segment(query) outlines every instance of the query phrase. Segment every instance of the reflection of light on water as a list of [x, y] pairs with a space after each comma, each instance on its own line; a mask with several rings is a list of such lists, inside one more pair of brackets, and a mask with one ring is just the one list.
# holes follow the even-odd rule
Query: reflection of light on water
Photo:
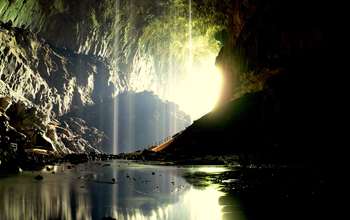
[[[202, 168], [180, 169], [173, 167], [134, 166], [124, 165], [120, 169], [116, 162], [109, 167], [96, 166], [98, 173], [89, 173], [81, 172], [78, 164], [72, 169], [54, 174], [46, 171], [40, 174], [45, 178], [41, 181], [33, 180], [35, 175], [28, 172], [13, 178], [0, 179], [0, 219], [100, 219], [104, 216], [111, 216], [117, 219], [128, 219], [132, 220], [155, 219], [173, 220], [184, 219], [204, 220], [209, 219], [221, 219], [222, 213], [218, 200], [224, 194], [212, 186], [202, 189], [198, 189], [187, 182], [182, 176], [189, 171], [194, 172], [198, 171], [217, 172], [225, 171], [225, 168], [206, 167]], [[112, 177], [117, 179], [118, 184], [111, 184], [99, 183], [95, 181], [110, 182]], [[135, 178], [140, 182], [126, 178], [126, 173]], [[151, 171], [155, 171], [158, 175], [151, 175]], [[140, 181], [148, 180], [147, 184]], [[153, 191], [158, 186], [160, 187]]]
[[221, 172], [228, 171], [228, 169], [223, 167], [202, 167], [198, 169], [200, 170], [199, 171], [208, 173], [213, 172]]
[[88, 198], [84, 195], [79, 194], [76, 199], [77, 199], [76, 203], [77, 211], [76, 215], [76, 219], [82, 219], [86, 220], [91, 219], [91, 215], [87, 214], [90, 213], [91, 213], [91, 202], [89, 198]]
[[161, 219], [168, 220], [189, 219], [194, 220], [204, 220], [221, 219], [221, 207], [218, 203], [219, 197], [223, 195], [223, 193], [214, 188], [208, 188], [204, 190], [199, 190], [192, 187], [189, 191], [182, 195], [178, 202], [172, 205], [170, 204], [164, 204], [153, 210], [147, 213], [140, 209], [135, 209], [119, 210], [115, 210], [111, 212], [113, 217], [117, 219], [140, 220], [157, 220]]
[[193, 188], [181, 198], [178, 203], [172, 205], [170, 204], [164, 204], [156, 209], [150, 211], [146, 213], [143, 210], [139, 209], [115, 210], [111, 212], [112, 216], [117, 219], [140, 220], [157, 220], [161, 219], [168, 220], [189, 219], [194, 220], [204, 220], [221, 219], [221, 207], [218, 203], [218, 198], [224, 194], [214, 188], [210, 188], [205, 190], [198, 190]]
[[216, 219], [220, 219], [221, 217], [221, 208], [218, 203], [218, 200], [222, 193], [213, 188], [209, 188], [205, 190], [195, 190], [194, 189], [190, 196], [194, 198], [193, 205], [192, 209], [196, 211], [195, 215], [193, 219], [207, 220]]
[[[221, 211], [222, 207], [218, 202], [219, 198], [225, 194], [214, 187], [209, 187], [205, 189], [199, 189], [190, 185], [190, 184], [182, 182], [178, 179], [172, 179], [167, 181], [175, 181], [175, 187], [168, 195], [158, 195], [152, 194], [144, 197], [142, 196], [128, 206], [123, 208], [113, 205], [110, 210], [110, 213], [105, 216], [112, 216], [117, 219], [144, 220], [170, 220], [187, 219], [191, 220], [222, 219], [222, 213]], [[201, 168], [192, 168], [189, 170], [194, 172], [198, 171], [207, 172], [223, 172], [228, 170], [227, 168], [219, 167], [205, 167]], [[141, 200], [144, 200], [148, 204], [160, 204], [155, 206], [150, 206], [150, 209], [140, 208]], [[127, 191], [134, 191], [135, 189], [131, 188]], [[177, 175], [174, 172], [173, 176]], [[175, 198], [177, 199], [170, 199]]]
[[[73, 194], [76, 195], [73, 199], [70, 185], [73, 183], [67, 181], [64, 185], [55, 178], [51, 178], [44, 175], [44, 180], [39, 180], [44, 182], [38, 182], [30, 183], [30, 180], [17, 178], [14, 183], [9, 186], [3, 185], [0, 184], [0, 219], [63, 219], [67, 220], [76, 219], [82, 219], [87, 220], [92, 219], [91, 214], [91, 197], [86, 193]], [[25, 185], [21, 184], [21, 180], [31, 184]], [[72, 207], [76, 207], [73, 212]], [[72, 213], [76, 213], [75, 217]]]
[[160, 216], [158, 212], [154, 210], [150, 211], [153, 213], [150, 216], [144, 213], [142, 210], [138, 209], [129, 209], [124, 211], [120, 210], [119, 209], [119, 213], [116, 209], [114, 212], [111, 212], [113, 217], [119, 220], [119, 219], [124, 220], [124, 219], [131, 220], [151, 220], [166, 219], [164, 218], [159, 218], [159, 216]]
[[218, 198], [224, 194], [214, 188], [208, 188], [204, 190], [200, 190], [192, 188], [180, 198], [179, 202], [171, 206], [168, 206], [166, 210], [169, 215], [170, 219], [194, 219], [202, 220], [221, 219], [221, 207], [218, 203]]

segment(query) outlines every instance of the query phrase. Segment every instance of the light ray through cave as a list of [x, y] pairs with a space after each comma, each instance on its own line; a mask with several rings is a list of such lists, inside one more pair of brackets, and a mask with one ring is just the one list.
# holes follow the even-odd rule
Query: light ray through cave
[[[112, 150], [115, 155], [119, 153], [118, 149], [119, 145], [118, 143], [119, 139], [119, 97], [118, 95], [114, 98], [113, 103], [113, 143]], [[120, 0], [116, 0], [115, 5], [115, 16], [117, 17], [119, 13], [120, 9]], [[117, 60], [118, 55], [119, 51], [119, 43], [115, 43], [116, 48], [114, 52], [114, 58]], [[115, 42], [119, 42], [120, 36], [119, 37], [119, 32], [117, 27], [115, 27]]]
[[119, 98], [120, 97], [116, 96], [113, 101], [113, 109], [114, 107], [113, 115], [113, 154], [118, 154], [118, 136], [119, 130], [118, 126], [119, 118]]
[[[170, 105], [166, 109], [162, 109], [163, 104], [158, 103], [154, 106], [156, 115], [158, 114], [162, 115], [166, 112], [176, 112], [178, 108], [190, 115], [192, 121], [197, 119], [212, 110], [215, 100], [210, 100], [211, 90], [217, 85], [214, 85], [217, 80], [213, 80], [212, 75], [219, 75], [214, 68], [214, 60], [206, 61], [211, 56], [198, 57], [198, 49], [202, 42], [202, 38], [198, 39], [196, 32], [196, 26], [191, 22], [195, 22], [196, 14], [194, 3], [190, 0], [188, 2], [184, 2], [183, 7], [174, 7], [175, 10], [168, 11], [164, 14], [164, 6], [158, 6], [156, 10], [158, 19], [155, 28], [160, 36], [160, 40], [153, 44], [156, 51], [162, 51], [167, 50], [168, 58], [159, 60], [161, 63], [158, 75], [151, 79], [146, 78], [148, 76], [147, 71], [158, 71], [157, 64], [148, 64], [154, 60], [159, 59], [150, 54], [150, 58], [144, 63], [134, 63], [142, 61], [141, 57], [132, 61], [137, 76], [147, 76], [145, 78], [140, 77], [137, 82], [142, 85], [142, 80], [152, 82], [158, 80], [158, 84], [151, 87], [141, 86], [139, 90], [134, 81], [131, 86], [138, 93], [151, 90], [162, 99], [172, 101], [180, 106]], [[114, 109], [113, 114], [113, 123], [110, 129], [113, 129], [113, 136], [110, 141], [114, 144], [111, 150], [115, 155], [122, 152], [132, 152], [136, 149], [140, 149], [149, 144], [141, 143], [137, 136], [143, 128], [135, 124], [138, 120], [135, 116], [139, 113], [137, 108], [138, 104], [133, 103], [139, 96], [129, 93], [128, 104], [120, 104], [119, 96], [116, 97], [113, 104]], [[171, 135], [175, 134], [185, 124], [178, 124], [177, 115], [171, 115], [166, 118], [158, 117], [154, 117], [156, 123], [152, 133], [148, 138], [153, 139], [148, 142], [161, 142]], [[131, 16], [136, 13], [137, 7], [135, 1], [128, 2], [128, 7], [122, 7], [120, 0], [115, 1], [116, 9], [116, 17], [121, 10], [127, 9], [127, 13], [132, 17], [127, 18], [128, 38], [136, 39], [139, 32], [135, 29], [136, 23], [135, 18]], [[130, 61], [128, 58], [129, 54], [122, 45], [118, 44], [124, 39], [116, 27], [115, 32], [115, 44], [116, 48], [114, 51], [116, 60], [124, 59]], [[176, 21], [181, 20], [178, 24], [163, 26], [158, 24], [165, 24], [170, 21]], [[133, 51], [129, 48], [129, 53], [143, 53], [139, 50]], [[182, 38], [173, 37], [179, 35], [186, 36]], [[182, 59], [179, 60], [179, 49], [181, 54]], [[163, 82], [167, 87], [163, 89], [162, 84]], [[200, 70], [199, 64], [205, 66]], [[147, 37], [145, 42], [151, 42]], [[206, 64], [210, 62], [210, 69]], [[139, 67], [149, 65], [143, 69]], [[207, 74], [211, 70], [214, 74]]]

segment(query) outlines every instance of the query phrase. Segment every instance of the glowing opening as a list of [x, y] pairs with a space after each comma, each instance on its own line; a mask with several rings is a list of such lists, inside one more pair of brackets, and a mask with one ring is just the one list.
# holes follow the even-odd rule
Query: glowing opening
[[218, 97], [221, 83], [221, 78], [219, 72], [214, 65], [215, 60], [213, 59], [206, 62], [200, 69], [194, 70], [190, 72], [185, 84], [173, 97], [174, 102], [178, 103], [181, 109], [191, 116], [191, 119], [194, 120], [198, 119], [212, 110]]

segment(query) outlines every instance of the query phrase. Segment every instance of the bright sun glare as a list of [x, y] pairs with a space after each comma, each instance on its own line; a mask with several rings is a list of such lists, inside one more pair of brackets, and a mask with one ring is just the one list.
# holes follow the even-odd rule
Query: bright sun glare
[[206, 62], [202, 67], [203, 68], [191, 72], [184, 87], [180, 89], [180, 92], [176, 93], [175, 102], [179, 104], [180, 108], [188, 114], [190, 115], [192, 120], [195, 120], [199, 118], [212, 110], [218, 97], [221, 81], [220, 73], [219, 72], [214, 65], [215, 60], [213, 59]]

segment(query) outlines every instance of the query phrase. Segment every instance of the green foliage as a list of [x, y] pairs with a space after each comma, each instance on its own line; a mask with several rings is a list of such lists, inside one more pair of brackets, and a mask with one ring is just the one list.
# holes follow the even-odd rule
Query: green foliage
[[100, 26], [99, 22], [97, 20], [96, 14], [94, 10], [91, 12], [91, 16], [94, 26], [96, 27], [94, 28], [99, 28]]
[[143, 28], [143, 33], [140, 38], [139, 45], [143, 52], [158, 59], [158, 70], [164, 72], [167, 63], [176, 61], [183, 68], [192, 60], [194, 67], [216, 56], [221, 48], [222, 44], [215, 39], [215, 34], [226, 28], [227, 24], [227, 14], [217, 7], [217, 1], [208, 1], [202, 0], [192, 1], [191, 5], [185, 0], [170, 0], [159, 3], [158, 10], [164, 12], [157, 16], [150, 14], [146, 17], [148, 25]]

